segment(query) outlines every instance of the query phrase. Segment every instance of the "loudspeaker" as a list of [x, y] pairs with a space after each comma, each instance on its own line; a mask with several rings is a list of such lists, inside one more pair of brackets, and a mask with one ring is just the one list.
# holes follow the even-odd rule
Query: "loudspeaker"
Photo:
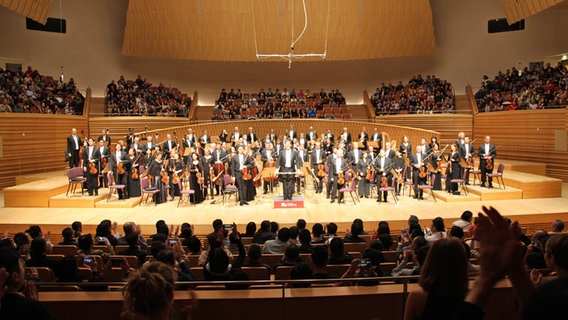
[[498, 19], [493, 19], [488, 21], [488, 33], [495, 33], [513, 31], [517, 31], [524, 30], [525, 28], [525, 21], [524, 19], [510, 25], [509, 24], [506, 18], [502, 18]]
[[66, 20], [64, 19], [52, 18], [48, 18], [46, 24], [44, 25], [29, 18], [26, 18], [26, 28], [29, 30], [44, 31], [49, 32], [62, 33], [66, 33]]

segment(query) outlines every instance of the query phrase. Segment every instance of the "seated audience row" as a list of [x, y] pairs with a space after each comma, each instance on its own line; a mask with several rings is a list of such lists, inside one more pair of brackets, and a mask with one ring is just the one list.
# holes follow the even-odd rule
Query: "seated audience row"
[[118, 81], [113, 80], [107, 85], [107, 89], [105, 103], [106, 108], [105, 114], [111, 116], [159, 116], [182, 117], [187, 117], [189, 113], [189, 109], [191, 105], [191, 98], [185, 94], [182, 94], [177, 88], [165, 87], [161, 82], [158, 87], [154, 87], [145, 79], [139, 75], [135, 81], [127, 80], [121, 75]]
[[412, 78], [407, 84], [403, 84], [400, 80], [396, 86], [391, 83], [385, 85], [384, 83], [369, 97], [374, 108], [376, 115], [403, 114], [422, 114], [445, 113], [454, 113], [455, 109], [454, 92], [451, 84], [446, 80], [442, 80], [432, 75], [426, 75], [424, 80], [420, 74]]
[[70, 78], [69, 82], [64, 82], [61, 76], [57, 81], [49, 76], [40, 75], [37, 70], [33, 70], [31, 66], [28, 66], [27, 70], [21, 73], [7, 70], [0, 69], [0, 112], [29, 113], [54, 114], [82, 115], [83, 111], [85, 98], [78, 90], [73, 78]]
[[568, 103], [568, 95], [567, 91], [568, 77], [568, 69], [559, 62], [556, 67], [552, 67], [548, 62], [544, 67], [537, 63], [532, 69], [526, 67], [522, 70], [519, 70], [514, 67], [503, 72], [499, 71], [492, 81], [486, 74], [480, 88], [475, 94], [476, 101], [480, 112], [485, 112], [528, 109], [542, 109], [546, 107], [565, 107]]
[[247, 119], [251, 118], [270, 119], [309, 118], [316, 118], [335, 117], [334, 114], [325, 115], [322, 111], [326, 105], [345, 105], [345, 99], [339, 90], [332, 90], [329, 94], [322, 89], [318, 94], [313, 95], [308, 88], [305, 93], [302, 88], [296, 93], [295, 88], [289, 93], [286, 88], [281, 93], [278, 88], [274, 93], [270, 87], [266, 93], [263, 88], [257, 93], [242, 93], [238, 88], [236, 93], [232, 88], [228, 93], [222, 88], [219, 98], [216, 102], [212, 120], [217, 121]]

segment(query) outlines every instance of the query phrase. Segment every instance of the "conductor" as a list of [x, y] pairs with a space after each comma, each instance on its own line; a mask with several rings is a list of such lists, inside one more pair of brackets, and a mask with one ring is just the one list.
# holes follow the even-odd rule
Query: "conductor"
[[292, 196], [294, 191], [294, 173], [298, 173], [301, 165], [301, 160], [299, 157], [297, 152], [291, 148], [291, 141], [287, 139], [284, 146], [284, 150], [281, 151], [279, 156], [276, 169], [275, 174], [279, 174], [279, 180], [283, 183], [283, 188], [284, 200], [292, 200]]

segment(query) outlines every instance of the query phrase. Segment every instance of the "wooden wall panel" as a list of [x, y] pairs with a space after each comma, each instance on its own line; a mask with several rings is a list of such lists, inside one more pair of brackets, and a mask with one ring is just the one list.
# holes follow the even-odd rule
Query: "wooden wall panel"
[[[472, 115], [442, 114], [435, 114], [431, 115], [425, 114], [412, 114], [410, 115], [379, 116], [374, 119], [376, 123], [411, 127], [416, 128], [421, 128], [427, 130], [437, 131], [441, 133], [443, 139], [438, 138], [441, 143], [451, 143], [456, 140], [459, 132], [462, 131], [471, 138], [473, 130], [473, 119]], [[431, 136], [423, 136], [429, 140]]]
[[104, 129], [109, 129], [112, 141], [116, 141], [120, 139], [124, 139], [128, 132], [129, 128], [133, 128], [137, 134], [144, 132], [146, 126], [148, 126], [148, 130], [154, 130], [182, 126], [190, 124], [188, 118], [176, 117], [178, 118], [166, 117], [147, 117], [90, 117], [89, 124], [90, 134], [98, 137]]
[[0, 160], [0, 188], [15, 185], [15, 177], [19, 175], [24, 174], [61, 170], [62, 175], [67, 164], [65, 160], [66, 138], [70, 134], [71, 128], [77, 128], [79, 132], [87, 129], [87, 119], [81, 116], [26, 114], [12, 114], [2, 113], [0, 117], [0, 133], [3, 145], [3, 154]]
[[497, 152], [498, 158], [542, 162], [547, 163], [547, 175], [567, 181], [568, 177], [568, 152], [555, 150], [555, 130], [566, 130], [568, 122], [567, 109], [552, 109], [550, 110], [530, 110], [482, 113], [476, 114], [474, 126], [475, 136], [478, 140], [477, 146], [482, 142], [485, 135], [490, 135], [493, 144], [499, 146]]

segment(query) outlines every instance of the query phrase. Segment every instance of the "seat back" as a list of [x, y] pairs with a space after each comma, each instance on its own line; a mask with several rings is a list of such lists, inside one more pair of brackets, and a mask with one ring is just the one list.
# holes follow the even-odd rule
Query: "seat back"
[[290, 278], [290, 274], [291, 270], [295, 267], [291, 266], [280, 266], [275, 269], [275, 280], [289, 280]]
[[358, 183], [358, 178], [357, 180], [354, 176], [351, 180], [350, 187], [350, 189], [356, 190]]
[[[436, 180], [436, 176], [435, 174], [431, 174], [430, 177], [430, 186], [434, 186]], [[463, 171], [465, 172], [465, 170]], [[465, 175], [465, 173], [463, 174]]]
[[268, 269], [264, 267], [260, 266], [262, 267], [242, 267], [241, 270], [245, 273], [246, 273], [250, 281], [251, 280], [270, 280], [270, 273]]
[[503, 174], [505, 166], [503, 163], [500, 163], [498, 166], [497, 172], [501, 174]]
[[468, 172], [467, 170], [463, 170], [462, 179], [465, 181], [467, 181], [468, 177]]
[[111, 172], [109, 172], [107, 173], [107, 177], [108, 185], [110, 186], [114, 185], [113, 180], [113, 176]]
[[56, 245], [52, 247], [52, 254], [61, 254], [65, 256], [74, 256], [76, 253], [78, 249], [77, 246], [73, 245]]
[[70, 179], [78, 177], [83, 176], [84, 173], [83, 168], [79, 167], [75, 167], [68, 170], [68, 178]]
[[149, 185], [148, 179], [147, 178], [144, 178], [140, 179], [140, 186], [143, 193], [145, 188], [146, 189]]
[[225, 186], [230, 185], [234, 184], [233, 183], [231, 180], [231, 178], [229, 174], [224, 174], [223, 177], [223, 181]]

